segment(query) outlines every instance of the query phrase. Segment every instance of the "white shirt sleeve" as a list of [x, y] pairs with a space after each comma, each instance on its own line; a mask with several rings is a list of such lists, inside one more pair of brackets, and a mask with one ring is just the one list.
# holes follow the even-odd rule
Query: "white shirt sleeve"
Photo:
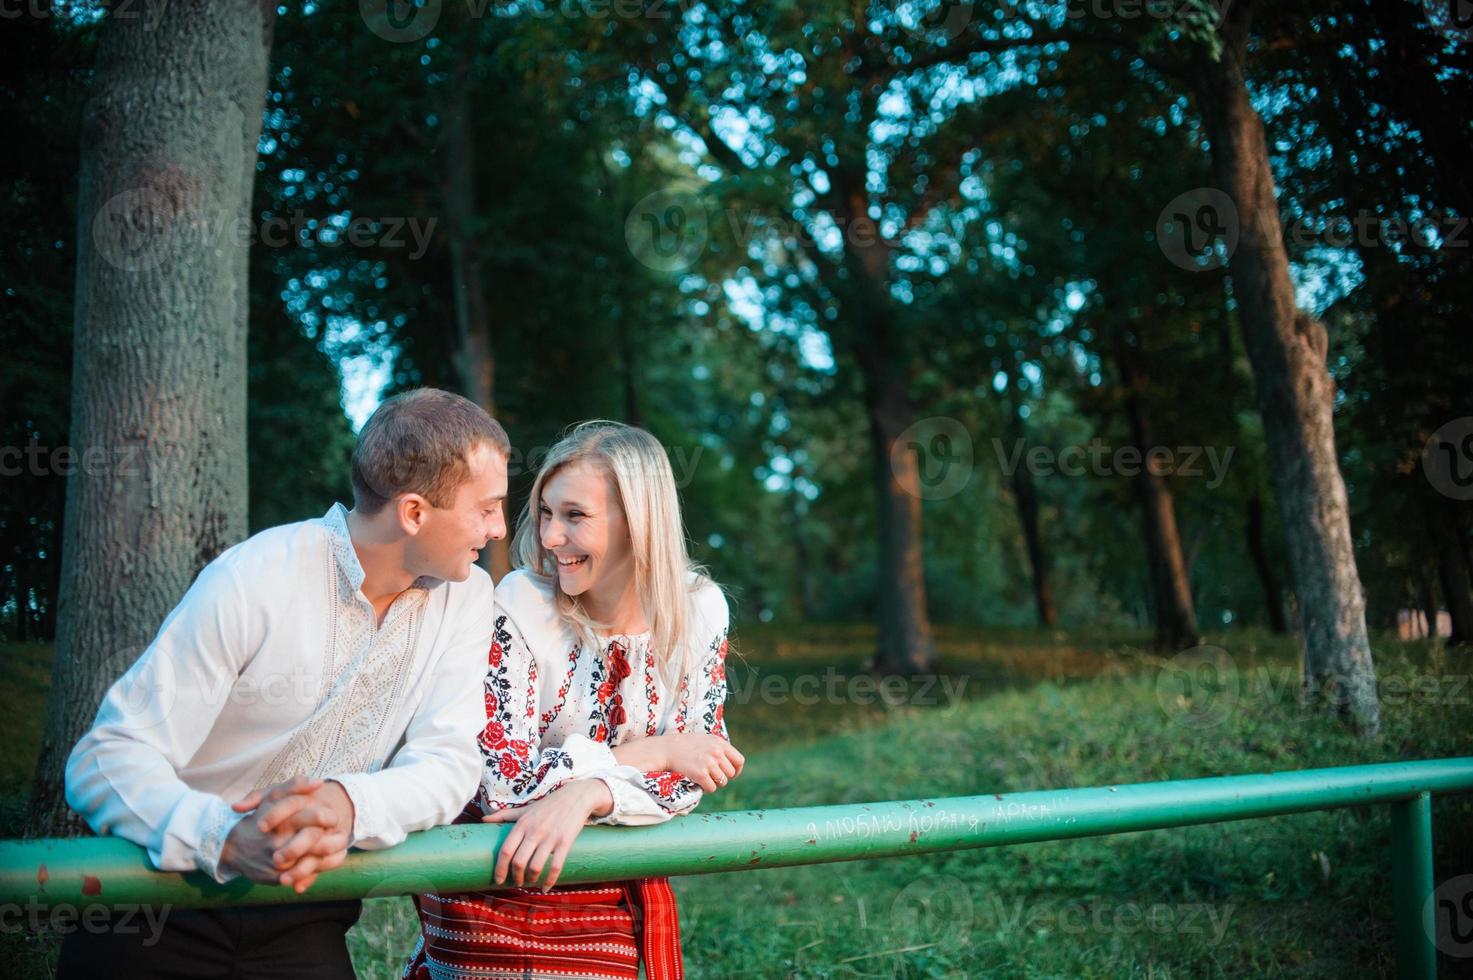
[[[718, 736], [729, 741], [724, 721], [724, 703], [727, 692], [725, 673], [729, 611], [724, 595], [712, 585], [712, 592], [704, 596], [704, 623], [696, 626], [705, 642], [679, 692], [680, 706], [676, 719], [676, 731], [697, 731]], [[595, 823], [619, 825], [646, 825], [660, 823], [694, 810], [704, 794], [699, 786], [678, 772], [642, 772], [632, 766], [616, 766], [588, 775], [602, 780], [610, 790], [613, 802], [610, 813], [595, 819]]]
[[65, 771], [66, 801], [98, 835], [115, 834], [145, 847], [154, 866], [164, 871], [202, 871], [223, 883], [236, 875], [219, 867], [220, 851], [228, 835], [242, 815], [231, 810], [229, 800], [190, 788], [177, 776], [209, 734], [258, 638], [249, 636], [244, 597], [227, 552], [206, 567], [162, 625], [152, 644], [107, 692], [92, 727], [71, 751]]
[[418, 682], [428, 687], [404, 734], [403, 742], [385, 768], [373, 773], [343, 773], [325, 777], [341, 783], [355, 807], [353, 846], [367, 850], [386, 848], [403, 841], [408, 833], [451, 822], [476, 793], [482, 763], [476, 740], [484, 716], [481, 691], [493, 630], [493, 592], [490, 577], [472, 572], [468, 594], [459, 598], [465, 611], [458, 617], [460, 628], [437, 662], [429, 665]]

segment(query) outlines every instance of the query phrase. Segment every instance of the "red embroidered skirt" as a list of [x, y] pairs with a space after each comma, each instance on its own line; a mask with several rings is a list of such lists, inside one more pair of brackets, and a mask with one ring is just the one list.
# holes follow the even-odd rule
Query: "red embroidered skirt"
[[402, 975], [407, 980], [566, 980], [580, 977], [595, 980], [638, 980], [641, 958], [649, 980], [679, 980], [683, 976], [675, 900], [666, 878], [597, 885], [557, 887], [545, 895], [539, 888], [449, 895], [426, 894], [416, 897], [422, 929], [418, 944]]

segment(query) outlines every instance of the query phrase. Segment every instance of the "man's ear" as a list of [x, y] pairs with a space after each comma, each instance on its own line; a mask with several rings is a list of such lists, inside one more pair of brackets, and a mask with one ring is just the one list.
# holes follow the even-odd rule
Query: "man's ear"
[[427, 500], [419, 494], [407, 493], [398, 498], [396, 502], [396, 509], [401, 529], [406, 534], [412, 536], [416, 535], [425, 523], [430, 506]]

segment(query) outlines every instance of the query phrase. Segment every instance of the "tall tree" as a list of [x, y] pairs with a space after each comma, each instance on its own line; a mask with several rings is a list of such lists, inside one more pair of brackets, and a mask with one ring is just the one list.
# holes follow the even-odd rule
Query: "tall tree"
[[61, 612], [42, 749], [32, 793], [30, 826], [35, 833], [61, 833], [77, 826], [64, 803], [63, 768], [70, 749], [95, 714], [103, 692], [137, 657], [203, 565], [244, 536], [247, 527], [246, 414], [247, 251], [238, 240], [249, 219], [275, 7], [241, 0], [218, 0], [149, 18], [120, 7], [111, 11], [102, 30], [92, 91], [84, 115], [81, 148], [71, 439], [87, 464], [68, 482], [60, 596]]
[[1217, 184], [1234, 203], [1240, 238], [1228, 261], [1269, 452], [1270, 470], [1283, 517], [1302, 629], [1304, 690], [1312, 700], [1323, 701], [1359, 733], [1371, 736], [1380, 730], [1380, 713], [1362, 589], [1354, 555], [1348, 498], [1335, 447], [1333, 383], [1327, 367], [1328, 336], [1322, 323], [1298, 309], [1280, 217], [1265, 125], [1250, 96], [1248, 63], [1254, 2], [1237, 0], [1220, 27], [1220, 52], [1199, 43], [1186, 71], [1210, 141]]

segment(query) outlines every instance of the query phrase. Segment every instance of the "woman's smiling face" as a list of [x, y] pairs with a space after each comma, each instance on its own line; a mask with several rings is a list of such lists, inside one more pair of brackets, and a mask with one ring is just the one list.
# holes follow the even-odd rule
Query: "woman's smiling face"
[[574, 462], [560, 469], [543, 484], [539, 512], [539, 533], [542, 545], [555, 558], [560, 588], [566, 595], [577, 596], [594, 590], [602, 597], [614, 598], [622, 594], [633, 578], [635, 565], [627, 522], [612, 480], [602, 468], [585, 462]]

